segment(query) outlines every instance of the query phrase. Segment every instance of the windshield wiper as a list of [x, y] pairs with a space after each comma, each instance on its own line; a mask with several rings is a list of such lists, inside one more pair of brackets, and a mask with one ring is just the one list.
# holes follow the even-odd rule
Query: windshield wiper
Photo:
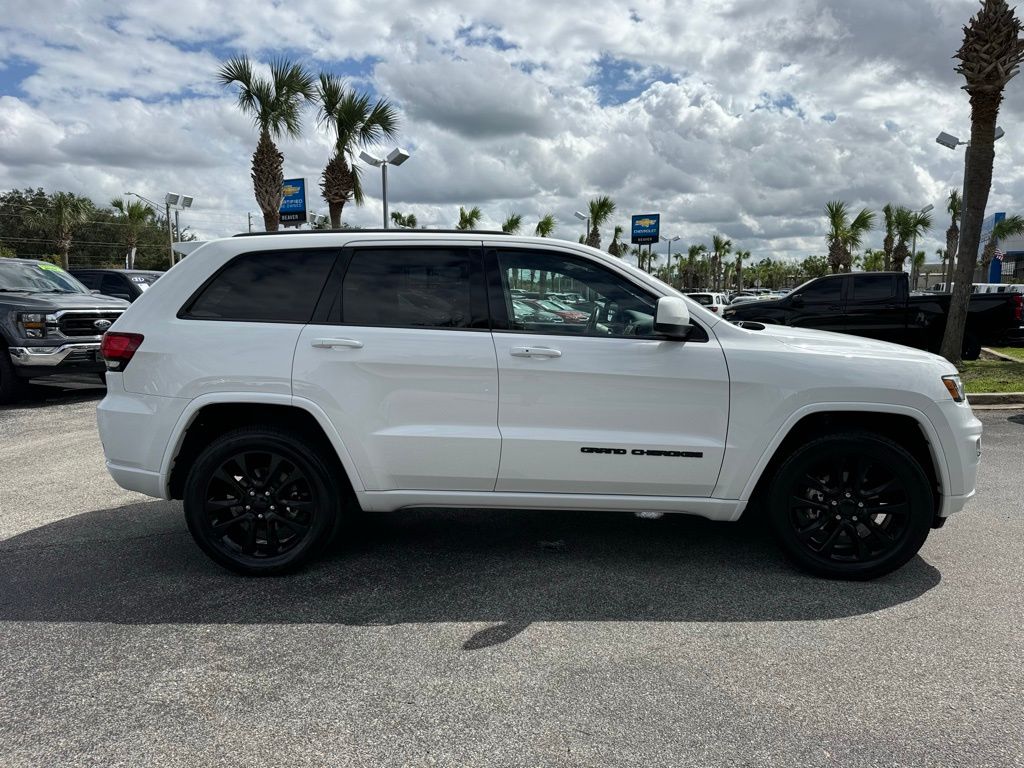
[[4, 288], [0, 288], [0, 292], [17, 293], [37, 293], [29, 289], [20, 289]]

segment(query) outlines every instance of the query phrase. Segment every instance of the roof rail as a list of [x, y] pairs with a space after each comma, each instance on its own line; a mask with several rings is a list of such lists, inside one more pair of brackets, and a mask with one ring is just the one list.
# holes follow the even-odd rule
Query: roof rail
[[411, 233], [427, 235], [446, 234], [491, 235], [510, 235], [504, 231], [482, 230], [432, 229], [392, 228], [343, 228], [341, 229], [311, 230], [279, 230], [275, 232], [245, 232], [234, 235], [236, 237], [300, 234], [339, 234], [386, 233], [390, 234], [399, 233]]

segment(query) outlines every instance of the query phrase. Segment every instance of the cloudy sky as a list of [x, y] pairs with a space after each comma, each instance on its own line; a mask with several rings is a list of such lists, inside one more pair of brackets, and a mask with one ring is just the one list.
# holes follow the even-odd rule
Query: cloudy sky
[[[697, 243], [721, 232], [757, 257], [825, 253], [823, 203], [832, 198], [877, 209], [887, 202], [943, 208], [945, 193], [961, 183], [963, 155], [935, 144], [939, 130], [966, 136], [970, 111], [951, 57], [978, 2], [971, 0], [760, 0], [553, 3], [530, 0], [428, 4], [398, 0], [383, 5], [342, 0], [234, 3], [185, 0], [39, 2], [7, 4], [0, 20], [0, 188], [69, 189], [103, 203], [129, 189], [159, 200], [167, 190], [193, 194], [197, 204], [181, 220], [205, 238], [243, 231], [250, 211], [260, 221], [248, 174], [256, 133], [214, 76], [221, 60], [241, 52], [261, 61], [284, 54], [318, 71], [341, 73], [354, 87], [393, 99], [402, 114], [400, 143], [413, 157], [390, 175], [390, 208], [415, 213], [422, 225], [451, 227], [460, 205], [479, 205], [493, 228], [510, 212], [522, 213], [529, 230], [543, 213], [555, 213], [559, 236], [575, 240], [583, 228], [572, 216], [592, 195], [610, 194], [618, 205], [617, 223], [628, 224], [629, 213], [661, 212], [663, 233]], [[1011, 82], [1000, 120], [1007, 136], [998, 143], [991, 210], [1013, 210], [1024, 189], [1020, 118], [1024, 108], [1024, 78]], [[303, 139], [282, 141], [287, 175], [311, 179], [314, 209], [327, 211], [315, 188], [331, 144], [308, 113]], [[379, 174], [366, 175], [367, 206], [345, 208], [351, 225], [377, 226], [381, 216]], [[931, 256], [947, 224], [941, 220], [923, 245]]]

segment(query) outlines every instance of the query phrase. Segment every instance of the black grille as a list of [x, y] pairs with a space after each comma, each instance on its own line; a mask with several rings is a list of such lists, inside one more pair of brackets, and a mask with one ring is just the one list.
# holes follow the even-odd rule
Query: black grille
[[66, 314], [60, 320], [58, 326], [62, 334], [67, 337], [93, 337], [101, 335], [105, 331], [95, 328], [94, 323], [100, 319], [108, 319], [111, 323], [121, 315], [122, 311], [94, 311], [78, 313]]
[[98, 350], [72, 350], [64, 360], [65, 364], [93, 362], [97, 362], [98, 358]]

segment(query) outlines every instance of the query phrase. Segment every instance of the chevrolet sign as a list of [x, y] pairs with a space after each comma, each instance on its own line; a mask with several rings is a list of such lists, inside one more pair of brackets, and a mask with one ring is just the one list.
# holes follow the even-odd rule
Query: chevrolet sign
[[660, 233], [660, 214], [642, 214], [631, 216], [631, 242], [634, 244], [650, 244], [658, 242]]

